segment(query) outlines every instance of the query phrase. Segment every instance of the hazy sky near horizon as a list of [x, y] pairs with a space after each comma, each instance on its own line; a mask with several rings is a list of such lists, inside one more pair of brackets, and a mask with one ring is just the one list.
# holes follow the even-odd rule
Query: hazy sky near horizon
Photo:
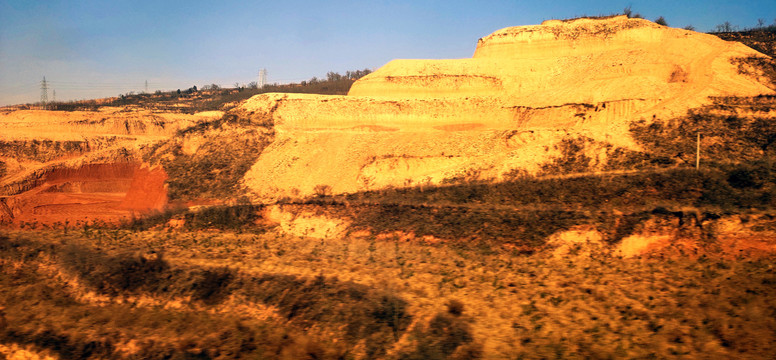
[[267, 68], [269, 82], [296, 82], [316, 76], [323, 77], [328, 72], [380, 67], [395, 58], [466, 58], [472, 55], [478, 38], [504, 27], [537, 24], [547, 19], [618, 13], [628, 6], [651, 21], [662, 15], [674, 27], [694, 26], [698, 31], [708, 31], [726, 21], [741, 27], [755, 27], [759, 18], [768, 26], [776, 22], [776, 1], [663, 0], [591, 1], [507, 1], [491, 0], [469, 1], [318, 1], [304, 0], [270, 1], [87, 0], [56, 1], [0, 0], [0, 105], [35, 102], [40, 99], [40, 83], [44, 75], [49, 82], [49, 101], [55, 90], [57, 100], [87, 99], [143, 91], [147, 80], [149, 91], [182, 89], [214, 83], [227, 87], [256, 81], [259, 68]]

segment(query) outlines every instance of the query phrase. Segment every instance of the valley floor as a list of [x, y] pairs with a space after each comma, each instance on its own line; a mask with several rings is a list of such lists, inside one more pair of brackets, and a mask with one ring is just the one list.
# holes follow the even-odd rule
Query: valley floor
[[776, 260], [772, 255], [755, 259], [713, 255], [645, 257], [624, 259], [599, 246], [582, 244], [561, 256], [548, 250], [526, 255], [484, 245], [432, 244], [398, 238], [348, 235], [328, 240], [283, 235], [272, 230], [243, 233], [207, 231], [138, 231], [86, 228], [77, 230], [6, 231], [0, 235], [0, 345], [0, 358], [29, 355], [59, 358], [317, 358], [458, 359], [629, 358], [771, 358], [776, 351]]

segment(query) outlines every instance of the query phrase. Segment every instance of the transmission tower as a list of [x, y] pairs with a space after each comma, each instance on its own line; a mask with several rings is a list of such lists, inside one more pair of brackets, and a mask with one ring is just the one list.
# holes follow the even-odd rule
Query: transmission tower
[[258, 77], [258, 86], [259, 88], [263, 88], [266, 84], [267, 78], [267, 73], [266, 69], [262, 68], [263, 69], [260, 69]]
[[52, 102], [56, 102], [56, 92], [53, 88], [52, 93]]
[[148, 82], [146, 79], [145, 84], [145, 93], [148, 93]]
[[40, 101], [44, 110], [46, 109], [46, 107], [48, 100], [48, 85], [45, 76], [44, 76], [42, 81], [41, 84], [41, 96]]

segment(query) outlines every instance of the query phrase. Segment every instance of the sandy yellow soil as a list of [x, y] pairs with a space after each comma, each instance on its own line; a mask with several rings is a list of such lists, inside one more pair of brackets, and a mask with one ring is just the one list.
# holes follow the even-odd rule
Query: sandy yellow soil
[[269, 94], [256, 96], [241, 105], [241, 110], [270, 118], [276, 126], [276, 139], [245, 177], [245, 183], [259, 200], [310, 195], [316, 186], [329, 186], [335, 194], [427, 183], [437, 184], [453, 178], [498, 179], [515, 168], [532, 172], [554, 155], [554, 145], [565, 138], [583, 136], [622, 147], [635, 147], [628, 134], [629, 122], [640, 119], [671, 118], [708, 103], [710, 96], [749, 96], [774, 93], [761, 79], [739, 73], [737, 58], [763, 55], [739, 43], [723, 41], [715, 36], [661, 26], [646, 20], [621, 16], [602, 19], [580, 19], [568, 21], [547, 21], [541, 25], [504, 28], [479, 40], [473, 58], [449, 60], [395, 60], [355, 83], [347, 96]]

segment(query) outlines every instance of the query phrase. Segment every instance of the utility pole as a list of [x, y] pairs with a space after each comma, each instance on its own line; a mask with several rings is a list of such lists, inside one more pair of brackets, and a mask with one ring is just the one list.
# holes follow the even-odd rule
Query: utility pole
[[696, 170], [699, 170], [700, 158], [700, 144], [701, 136], [699, 132], [698, 132], [697, 136], [696, 149]]
[[263, 68], [259, 70], [258, 81], [258, 87], [259, 89], [263, 88], [266, 84], [267, 73], [266, 69]]
[[42, 81], [41, 84], [41, 94], [40, 101], [44, 110], [46, 109], [46, 107], [48, 100], [48, 85], [45, 76], [44, 76]]

